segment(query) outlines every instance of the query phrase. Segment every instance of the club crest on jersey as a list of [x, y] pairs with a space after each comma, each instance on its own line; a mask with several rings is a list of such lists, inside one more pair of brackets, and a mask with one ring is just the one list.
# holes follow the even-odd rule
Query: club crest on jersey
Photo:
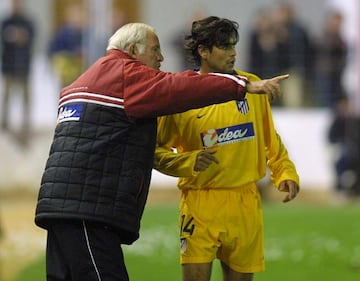
[[241, 141], [255, 137], [253, 123], [249, 122], [251, 123], [239, 124], [234, 126], [216, 129], [211, 129], [201, 132], [200, 134], [204, 148], [209, 148], [213, 147], [232, 143]]
[[59, 123], [67, 121], [78, 121], [80, 118], [81, 114], [83, 110], [83, 104], [70, 104], [72, 105], [68, 105], [60, 107], [57, 120], [57, 123]]
[[240, 100], [236, 101], [236, 102], [238, 109], [239, 112], [245, 115], [246, 114], [248, 113], [249, 109], [249, 105], [247, 101], [247, 99], [242, 99], [244, 100]]

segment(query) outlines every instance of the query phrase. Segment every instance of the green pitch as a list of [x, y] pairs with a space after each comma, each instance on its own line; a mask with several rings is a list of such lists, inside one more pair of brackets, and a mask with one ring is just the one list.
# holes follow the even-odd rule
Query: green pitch
[[[266, 272], [255, 274], [254, 281], [277, 280], [305, 281], [303, 280], [349, 281], [360, 280], [360, 204], [356, 204], [337, 206], [312, 205], [287, 203], [264, 204]], [[146, 207], [142, 223], [141, 237], [134, 245], [124, 247], [125, 257], [131, 280], [138, 280], [155, 281], [162, 280], [181, 281], [181, 274], [178, 255], [179, 249], [177, 223], [177, 206], [151, 206]], [[45, 280], [44, 259], [40, 258], [21, 273], [14, 281], [22, 281]], [[217, 261], [213, 267], [212, 281], [221, 280], [221, 272]]]

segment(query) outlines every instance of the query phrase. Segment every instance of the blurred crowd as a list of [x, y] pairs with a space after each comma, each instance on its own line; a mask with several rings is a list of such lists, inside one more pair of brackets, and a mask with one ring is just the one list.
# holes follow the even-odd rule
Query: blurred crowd
[[279, 73], [290, 73], [292, 78], [288, 80], [284, 92], [292, 94], [286, 96], [275, 105], [289, 107], [327, 107], [336, 112], [338, 108], [338, 104], [342, 104], [348, 98], [345, 90], [343, 77], [348, 58], [348, 44], [344, 36], [344, 26], [345, 16], [340, 10], [328, 7], [322, 22], [319, 34], [315, 36], [309, 31], [307, 26], [302, 22], [293, 4], [286, 2], [259, 9], [254, 18], [252, 27], [248, 34], [247, 65], [248, 70], [264, 78], [273, 76]]
[[[10, 135], [19, 146], [26, 149], [33, 130], [30, 111], [32, 95], [31, 90], [31, 78], [34, 61], [35, 46], [39, 34], [36, 19], [29, 15], [23, 0], [9, 0], [9, 12], [0, 20], [1, 36], [0, 40], [1, 70], [0, 120], [1, 132]], [[101, 38], [96, 38], [94, 34], [98, 27], [91, 26], [88, 15], [90, 12], [88, 8], [78, 2], [69, 3], [63, 7], [65, 8], [46, 45], [45, 55], [51, 68], [50, 76], [55, 77], [60, 89], [69, 84], [89, 65], [97, 58], [104, 54], [108, 36], [115, 30], [126, 22], [126, 15], [120, 10], [113, 10], [108, 22], [109, 28], [108, 32], [102, 32]], [[21, 109], [20, 126], [13, 123], [13, 110], [12, 106], [14, 100], [19, 101], [18, 105]]]
[[271, 77], [279, 73], [288, 73], [292, 76], [284, 86], [285, 88], [284, 92], [292, 94], [290, 95], [285, 95], [276, 105], [280, 106], [297, 107], [313, 104], [313, 100], [306, 94], [311, 86], [309, 82], [312, 81], [314, 69], [315, 43], [311, 40], [310, 35], [306, 28], [299, 22], [292, 4], [286, 3], [261, 9], [255, 16], [253, 26], [249, 33], [248, 60], [248, 67], [250, 72], [255, 73], [261, 77]]
[[297, 107], [314, 106], [334, 108], [339, 101], [346, 97], [342, 84], [342, 75], [346, 63], [347, 51], [347, 46], [342, 34], [343, 15], [339, 11], [329, 10], [324, 18], [320, 34], [316, 37], [312, 35], [300, 20], [292, 3], [282, 3], [271, 7], [261, 9], [255, 17], [252, 29], [249, 34], [248, 61], [248, 69], [262, 77], [270, 77], [279, 73], [290, 73], [292, 78], [288, 80], [284, 90], [290, 95], [285, 95], [278, 105], [289, 107]]

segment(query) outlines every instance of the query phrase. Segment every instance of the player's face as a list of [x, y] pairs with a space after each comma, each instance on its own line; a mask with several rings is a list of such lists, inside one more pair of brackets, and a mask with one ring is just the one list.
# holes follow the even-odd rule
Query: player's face
[[222, 46], [213, 46], [212, 50], [206, 49], [199, 51], [201, 58], [201, 63], [200, 72], [203, 73], [215, 72], [228, 73], [233, 73], [236, 57], [236, 53], [235, 44], [230, 43]]
[[155, 69], [160, 69], [161, 65], [161, 63], [164, 59], [163, 54], [162, 56], [159, 40], [155, 33], [148, 33], [146, 46], [145, 47], [145, 51], [142, 53], [137, 53], [135, 57], [137, 59], [148, 66]]

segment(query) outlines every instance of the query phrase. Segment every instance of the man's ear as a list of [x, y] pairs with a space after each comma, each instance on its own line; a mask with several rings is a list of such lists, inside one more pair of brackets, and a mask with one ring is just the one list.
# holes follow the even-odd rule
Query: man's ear
[[205, 46], [200, 44], [197, 49], [197, 51], [199, 55], [202, 59], [206, 60], [208, 54], [208, 50]]
[[136, 58], [137, 54], [138, 54], [138, 50], [136, 44], [134, 43], [135, 44], [131, 44], [128, 49], [128, 54], [134, 58]]

